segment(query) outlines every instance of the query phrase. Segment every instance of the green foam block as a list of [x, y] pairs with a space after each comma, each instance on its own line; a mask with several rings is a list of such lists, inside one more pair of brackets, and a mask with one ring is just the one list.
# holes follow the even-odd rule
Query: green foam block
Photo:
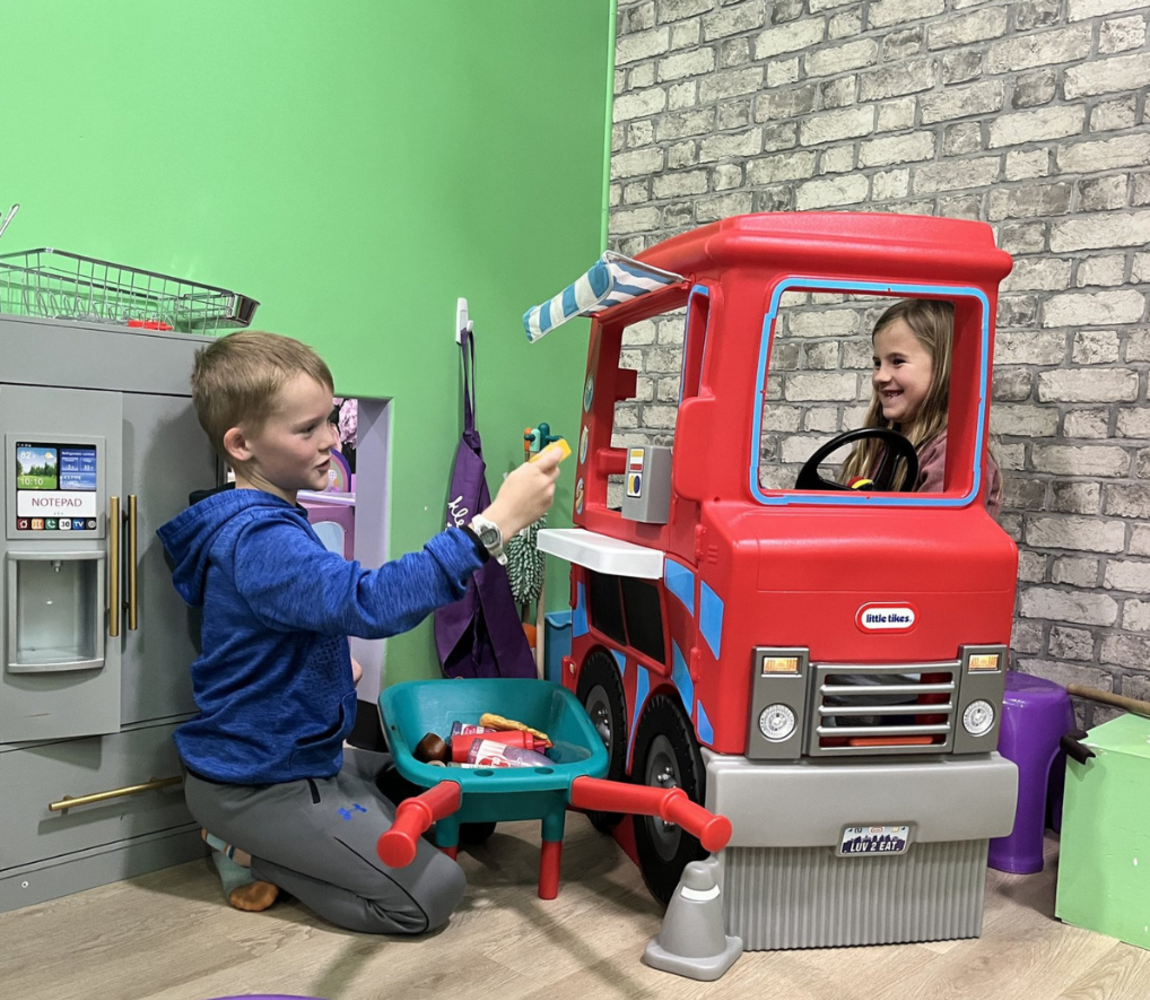
[[1126, 714], [1094, 728], [1082, 742], [1097, 754], [1084, 765], [1068, 759], [1067, 766], [1055, 915], [1068, 923], [1120, 939], [1126, 943], [1150, 949], [1150, 719]]

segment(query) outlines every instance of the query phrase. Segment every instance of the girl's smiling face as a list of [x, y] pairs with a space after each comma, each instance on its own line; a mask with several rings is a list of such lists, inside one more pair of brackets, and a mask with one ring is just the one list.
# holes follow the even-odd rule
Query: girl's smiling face
[[873, 336], [873, 366], [872, 384], [879, 399], [884, 419], [899, 425], [905, 435], [918, 417], [920, 409], [929, 392], [933, 371], [933, 358], [906, 322], [900, 318], [879, 329]]

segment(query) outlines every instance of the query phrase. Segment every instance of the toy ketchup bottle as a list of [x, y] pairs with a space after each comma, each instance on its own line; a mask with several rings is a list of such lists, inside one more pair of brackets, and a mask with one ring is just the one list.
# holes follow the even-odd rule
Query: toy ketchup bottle
[[454, 734], [450, 741], [451, 760], [458, 763], [469, 761], [469, 754], [474, 744], [479, 741], [498, 743], [508, 747], [539, 753], [546, 744], [538, 740], [530, 733], [515, 730], [503, 731], [495, 730], [490, 732], [471, 734]]

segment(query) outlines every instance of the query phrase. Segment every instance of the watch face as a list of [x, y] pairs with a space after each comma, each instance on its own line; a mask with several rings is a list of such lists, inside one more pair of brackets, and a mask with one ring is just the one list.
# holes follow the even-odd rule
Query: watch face
[[483, 528], [479, 533], [479, 537], [484, 546], [489, 547], [499, 544], [500, 539], [500, 534], [497, 528], [489, 526]]

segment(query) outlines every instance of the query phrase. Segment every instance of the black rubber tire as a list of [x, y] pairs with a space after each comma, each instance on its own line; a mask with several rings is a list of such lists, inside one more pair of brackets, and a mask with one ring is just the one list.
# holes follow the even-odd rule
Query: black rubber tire
[[[654, 695], [643, 710], [637, 730], [632, 778], [634, 782], [664, 788], [680, 786], [695, 803], [703, 803], [705, 791], [705, 769], [691, 723], [676, 698], [665, 695]], [[664, 905], [672, 898], [686, 864], [708, 856], [697, 839], [673, 824], [667, 824], [657, 817], [635, 815], [634, 820], [635, 842], [643, 878], [652, 894]]]
[[[579, 676], [576, 693], [577, 697], [588, 713], [608, 752], [609, 763], [606, 779], [618, 781], [624, 780], [626, 759], [626, 702], [620, 674], [613, 657], [605, 650], [596, 650], [590, 654], [584, 662]], [[610, 833], [622, 819], [622, 813], [587, 811], [590, 822], [599, 832]]]
[[461, 843], [472, 845], [480, 845], [486, 842], [495, 831], [497, 824], [493, 821], [486, 822], [469, 822], [461, 823], [459, 829], [459, 839]]

